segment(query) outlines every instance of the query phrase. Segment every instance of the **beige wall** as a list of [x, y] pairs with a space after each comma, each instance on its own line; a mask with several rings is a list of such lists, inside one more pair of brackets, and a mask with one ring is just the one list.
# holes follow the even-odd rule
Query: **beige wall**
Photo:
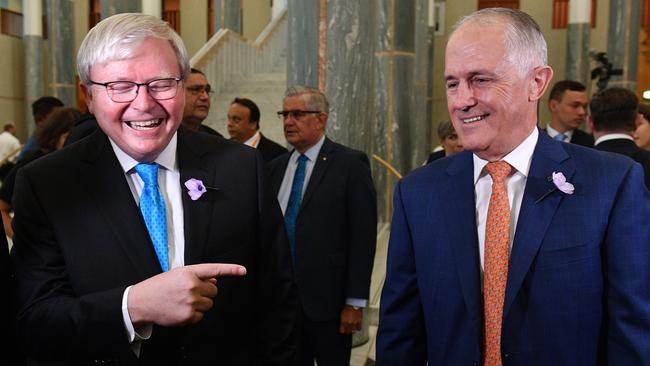
[[242, 33], [245, 38], [252, 41], [256, 39], [257, 37], [271, 20], [272, 11], [269, 0], [242, 0], [243, 20], [243, 29]]
[[0, 75], [0, 128], [6, 123], [10, 121], [15, 122], [18, 128], [18, 136], [24, 141], [23, 137], [27, 135], [27, 130], [25, 126], [24, 110], [25, 112], [24, 91], [25, 80], [24, 77], [24, 53], [21, 39], [4, 35], [0, 35], [0, 54], [4, 56], [0, 58], [0, 70], [5, 70]]
[[190, 57], [196, 53], [207, 41], [208, 22], [208, 4], [207, 0], [194, 0], [190, 1], [180, 1], [181, 23], [181, 27], [180, 34], [186, 46]]
[[[477, 6], [475, 1], [446, 1], [445, 28], [445, 35], [436, 37], [435, 41], [434, 60], [433, 117], [433, 146], [437, 145], [438, 141], [435, 132], [439, 122], [448, 118], [444, 80], [444, 60], [445, 44], [453, 26], [460, 17], [476, 10]], [[540, 25], [548, 43], [548, 53], [549, 63], [554, 70], [555, 74], [552, 82], [565, 79], [566, 29], [552, 29], [552, 7], [549, 1], [549, 6], [539, 6], [539, 0], [520, 0], [520, 9], [531, 15]], [[591, 29], [590, 38], [590, 48], [599, 51], [606, 51], [609, 0], [598, 1], [596, 27]], [[540, 103], [540, 122], [544, 126], [550, 118], [547, 106], [548, 91]]]

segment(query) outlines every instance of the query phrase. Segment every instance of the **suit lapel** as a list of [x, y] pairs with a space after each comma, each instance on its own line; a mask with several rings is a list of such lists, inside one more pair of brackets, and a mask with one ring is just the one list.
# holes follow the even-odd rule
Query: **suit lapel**
[[87, 182], [88, 192], [98, 211], [104, 216], [104, 220], [114, 233], [127, 258], [130, 260], [132, 269], [143, 279], [162, 272], [155, 253], [143, 219], [126, 180], [121, 166], [106, 136], [100, 130], [88, 138], [87, 150], [83, 157], [89, 164], [88, 169], [80, 173], [80, 178]]
[[563, 144], [551, 140], [546, 134], [540, 133], [538, 142], [534, 152], [525, 188], [514, 238], [510, 261], [504, 306], [504, 320], [508, 314], [512, 304], [535, 257], [552, 219], [564, 195], [561, 191], [556, 190], [549, 194], [546, 194], [555, 188], [550, 178], [553, 172], [562, 172], [570, 183], [575, 171], [575, 164], [564, 149]]
[[475, 193], [474, 189], [472, 153], [468, 151], [458, 155], [446, 170], [450, 178], [443, 194], [445, 201], [450, 203], [449, 209], [444, 215], [449, 234], [452, 249], [455, 259], [457, 273], [460, 279], [462, 291], [468, 311], [477, 330], [477, 337], [481, 338], [482, 330], [482, 303], [480, 283], [480, 264], [476, 223]]
[[326, 171], [333, 157], [334, 151], [335, 153], [334, 144], [326, 137], [317, 157], [311, 176], [301, 203], [301, 210], [309, 201], [314, 194]]
[[[214, 178], [203, 164], [203, 154], [196, 142], [192, 143], [189, 133], [181, 127], [178, 131], [178, 138], [177, 155], [180, 174], [180, 182], [183, 207], [185, 248], [184, 252], [185, 264], [195, 264], [202, 256], [204, 246], [207, 242], [211, 215], [218, 189], [215, 185]], [[210, 188], [196, 201], [191, 200], [185, 182], [193, 178], [202, 181], [205, 186]]]

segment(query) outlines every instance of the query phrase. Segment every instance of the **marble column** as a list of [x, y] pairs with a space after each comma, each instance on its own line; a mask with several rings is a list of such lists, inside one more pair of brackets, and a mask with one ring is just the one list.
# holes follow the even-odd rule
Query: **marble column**
[[567, 29], [566, 56], [566, 79], [579, 81], [587, 86], [590, 81], [589, 58], [590, 30], [591, 28], [591, 0], [571, 0], [569, 3], [569, 20]]
[[623, 75], [619, 76], [612, 76], [608, 86], [617, 86], [624, 87], [636, 92], [637, 67], [639, 46], [641, 0], [610, 0], [609, 13], [608, 46], [607, 51], [607, 55], [614, 69], [623, 69]]
[[43, 41], [42, 34], [42, 3], [39, 1], [23, 1], [23, 39], [25, 58], [25, 104], [24, 109], [25, 117], [23, 126], [17, 126], [19, 130], [27, 131], [24, 137], [31, 135], [35, 129], [35, 125], [32, 114], [31, 105], [34, 101], [44, 95], [42, 60]]
[[141, 5], [142, 9], [142, 13], [155, 16], [159, 18], [163, 17], [162, 16], [162, 1], [158, 0], [142, 0]]
[[[420, 1], [414, 0], [393, 0], [381, 0], [379, 6], [377, 17], [377, 35], [375, 39], [375, 57], [376, 67], [374, 71], [375, 89], [374, 105], [376, 110], [373, 128], [373, 151], [403, 175], [407, 174], [414, 166], [413, 159], [415, 148], [412, 139], [416, 123], [430, 123], [430, 121], [417, 121], [415, 108], [416, 26], [421, 17], [415, 13]], [[378, 204], [380, 221], [390, 221], [392, 209], [392, 192], [397, 178], [385, 167], [377, 164], [372, 168], [378, 195]], [[427, 134], [424, 138], [429, 139], [431, 134]], [[417, 26], [419, 32], [421, 27]]]
[[48, 23], [48, 78], [50, 95], [58, 98], [67, 106], [75, 106], [76, 102], [75, 68], [74, 45], [74, 22], [69, 22], [70, 16], [73, 12], [73, 2], [70, 0], [46, 0], [46, 7]]
[[318, 53], [320, 45], [319, 35], [320, 13], [320, 1], [287, 0], [288, 17], [287, 18], [288, 23], [287, 27], [288, 31], [287, 46], [287, 86], [300, 85], [305, 85], [313, 87], [319, 87], [319, 55]]
[[102, 20], [116, 14], [124, 13], [141, 12], [141, 5], [139, 1], [127, 0], [100, 0], [101, 18]]
[[214, 0], [214, 22], [215, 30], [222, 28], [226, 28], [238, 33], [242, 33], [241, 16], [241, 0]]

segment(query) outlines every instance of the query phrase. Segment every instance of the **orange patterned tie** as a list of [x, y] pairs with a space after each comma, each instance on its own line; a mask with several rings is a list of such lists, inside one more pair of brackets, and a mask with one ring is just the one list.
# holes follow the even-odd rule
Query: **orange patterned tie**
[[507, 188], [505, 180], [512, 168], [506, 161], [489, 162], [485, 168], [492, 178], [492, 191], [489, 202], [486, 225], [484, 259], [484, 304], [485, 338], [485, 366], [496, 366], [501, 365], [501, 332], [504, 300], [508, 270], [509, 249], [510, 212]]

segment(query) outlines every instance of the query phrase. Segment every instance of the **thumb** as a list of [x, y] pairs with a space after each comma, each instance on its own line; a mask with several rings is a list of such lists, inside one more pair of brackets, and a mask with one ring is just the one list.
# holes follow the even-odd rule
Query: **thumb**
[[246, 274], [246, 268], [240, 265], [227, 263], [204, 263], [200, 264], [190, 265], [186, 267], [201, 280], [225, 276], [242, 276]]

